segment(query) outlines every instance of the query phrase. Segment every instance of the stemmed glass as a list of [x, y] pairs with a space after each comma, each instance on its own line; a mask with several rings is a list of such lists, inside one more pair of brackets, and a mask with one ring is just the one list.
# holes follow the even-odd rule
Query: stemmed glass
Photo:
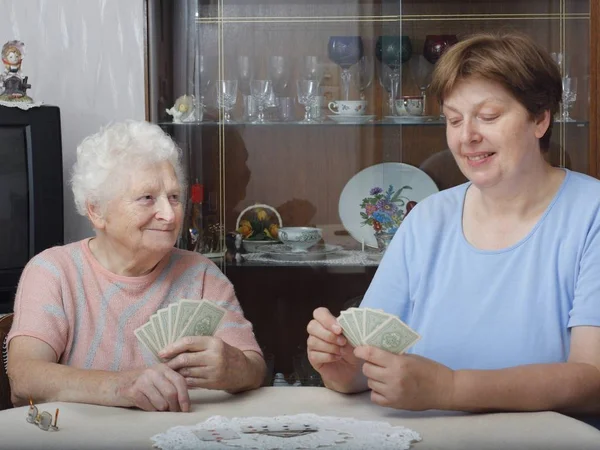
[[221, 80], [220, 88], [218, 96], [218, 102], [220, 107], [223, 108], [225, 114], [224, 117], [224, 122], [229, 123], [233, 123], [230, 112], [234, 107], [236, 103], [237, 99], [238, 84], [238, 80]]
[[345, 100], [348, 100], [351, 75], [350, 68], [362, 58], [364, 51], [362, 40], [360, 36], [331, 36], [328, 43], [328, 53], [329, 59], [339, 65], [342, 69], [341, 77], [343, 90]]
[[314, 80], [297, 80], [297, 86], [298, 102], [305, 106], [305, 115], [302, 121], [298, 122], [303, 124], [314, 123], [310, 116], [310, 111], [311, 107], [315, 104], [318, 93], [319, 87], [319, 83]]
[[413, 58], [409, 64], [412, 75], [420, 91], [420, 93], [423, 98], [423, 107], [424, 105], [423, 115], [427, 114], [425, 110], [426, 104], [426, 92], [431, 82], [431, 78], [433, 71], [433, 66], [423, 55], [419, 55], [418, 58]]
[[251, 95], [250, 88], [250, 82], [254, 77], [254, 62], [250, 56], [242, 55], [237, 56], [237, 69], [238, 87], [243, 97], [244, 112], [243, 113], [244, 120], [249, 120], [255, 113], [255, 109], [254, 100]]
[[356, 73], [356, 77], [354, 79], [354, 83], [359, 92], [359, 96], [361, 100], [365, 100], [365, 96], [364, 92], [372, 83], [374, 75], [374, 62], [372, 57], [363, 56], [357, 65]]
[[563, 90], [562, 97], [563, 106], [562, 119], [565, 122], [570, 122], [575, 121], [570, 115], [571, 105], [576, 101], [577, 97], [577, 78], [571, 77], [562, 77], [562, 86]]
[[384, 64], [380, 64], [378, 76], [380, 84], [386, 91], [389, 95], [388, 102], [388, 110], [390, 115], [395, 115], [395, 93], [397, 93], [399, 84], [399, 77], [392, 77], [392, 70], [388, 66]]
[[270, 97], [272, 93], [272, 80], [252, 80], [250, 83], [251, 94], [257, 103], [258, 107], [258, 117], [252, 122], [261, 124], [268, 123], [265, 119], [264, 114], [264, 110]]
[[446, 50], [451, 46], [458, 42], [456, 35], [427, 35], [424, 44], [423, 54], [428, 61], [432, 64], [435, 64]]
[[300, 71], [300, 78], [307, 80], [313, 80], [320, 84], [324, 75], [324, 65], [321, 61], [318, 56], [305, 56], [303, 60], [303, 64]]
[[268, 77], [272, 82], [274, 92], [276, 96], [283, 96], [288, 85], [290, 73], [289, 64], [285, 57], [281, 56], [272, 56], [269, 58], [268, 69]]
[[[215, 65], [216, 59], [213, 57], [207, 57], [203, 55], [198, 55], [195, 61], [195, 66], [196, 80], [195, 97], [199, 103], [197, 106], [197, 111], [204, 111], [205, 105], [204, 98], [214, 80], [215, 76], [216, 64]], [[203, 113], [198, 116], [202, 117]]]
[[376, 56], [383, 66], [387, 66], [390, 70], [385, 73], [390, 77], [390, 96], [389, 100], [390, 106], [390, 111], [394, 112], [394, 103], [397, 93], [400, 77], [400, 71], [402, 63], [407, 62], [412, 54], [412, 45], [408, 36], [390, 35], [379, 36], [376, 42], [375, 51]]

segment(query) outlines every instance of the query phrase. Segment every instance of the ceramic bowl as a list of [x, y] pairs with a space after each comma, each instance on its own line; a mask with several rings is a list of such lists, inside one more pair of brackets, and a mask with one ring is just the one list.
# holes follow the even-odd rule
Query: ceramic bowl
[[290, 246], [293, 252], [304, 252], [311, 247], [320, 241], [322, 237], [322, 229], [311, 227], [283, 227], [279, 229], [278, 237], [280, 241], [285, 244]]

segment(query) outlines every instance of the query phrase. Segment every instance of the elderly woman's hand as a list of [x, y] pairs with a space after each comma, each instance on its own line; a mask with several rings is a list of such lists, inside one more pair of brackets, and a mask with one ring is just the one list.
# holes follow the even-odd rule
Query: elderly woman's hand
[[374, 403], [383, 406], [416, 411], [430, 409], [449, 409], [451, 405], [454, 385], [454, 373], [450, 368], [429, 359], [417, 355], [409, 354], [397, 355], [372, 346], [361, 346], [354, 350], [355, 356], [364, 360], [363, 373], [368, 379], [368, 387], [372, 390], [371, 399]]
[[171, 359], [166, 364], [185, 378], [188, 388], [202, 388], [235, 391], [247, 382], [244, 378], [244, 374], [248, 374], [248, 361], [242, 351], [225, 343], [221, 338], [206, 336], [187, 336], [164, 348], [159, 354], [162, 358]]
[[312, 366], [320, 373], [326, 386], [340, 392], [355, 392], [363, 388], [360, 378], [360, 369], [361, 361], [353, 355], [353, 348], [342, 334], [342, 329], [328, 309], [321, 307], [312, 312], [314, 319], [308, 324], [307, 329], [309, 336], [307, 340], [307, 356]]
[[190, 407], [190, 400], [185, 380], [180, 374], [163, 364], [158, 364], [149, 368], [142, 370], [123, 372], [120, 375], [123, 381], [119, 390], [119, 395], [127, 399], [130, 405], [148, 411], [159, 411], [188, 412]]

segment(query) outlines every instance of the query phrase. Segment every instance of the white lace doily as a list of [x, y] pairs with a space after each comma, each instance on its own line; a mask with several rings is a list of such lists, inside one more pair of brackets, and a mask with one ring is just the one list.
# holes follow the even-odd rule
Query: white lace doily
[[[329, 447], [357, 450], [362, 449], [385, 449], [406, 450], [411, 447], [411, 443], [420, 441], [421, 437], [416, 431], [400, 426], [392, 426], [386, 422], [364, 421], [351, 418], [320, 416], [313, 414], [300, 414], [271, 417], [256, 417], [228, 418], [221, 416], [214, 416], [201, 423], [191, 426], [175, 426], [165, 432], [151, 437], [155, 447], [164, 450], [186, 450], [224, 448], [265, 449], [309, 449]], [[296, 429], [304, 427], [315, 431], [292, 437], [282, 437], [249, 431], [249, 429], [263, 430], [266, 426], [270, 430], [280, 430], [290, 427]], [[204, 440], [210, 432], [219, 433], [224, 437], [219, 440]]]
[[13, 107], [15, 107], [23, 110], [27, 110], [35, 107], [39, 107], [43, 105], [45, 103], [41, 102], [37, 102], [29, 103], [15, 101], [15, 102], [0, 101], [0, 106]]
[[342, 265], [365, 266], [378, 265], [381, 259], [381, 254], [373, 252], [363, 252], [359, 250], [340, 250], [328, 255], [326, 259], [303, 261], [291, 261], [276, 260], [263, 253], [247, 253], [243, 255], [244, 260], [264, 263], [294, 265]]

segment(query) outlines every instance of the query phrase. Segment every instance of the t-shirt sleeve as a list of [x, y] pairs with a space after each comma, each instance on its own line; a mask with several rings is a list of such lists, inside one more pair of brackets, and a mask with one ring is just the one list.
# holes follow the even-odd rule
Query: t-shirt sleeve
[[[415, 222], [414, 217], [408, 216], [399, 228], [389, 245], [360, 306], [375, 309], [381, 309], [386, 312], [397, 316], [404, 321], [409, 322], [411, 310], [411, 303], [409, 269], [409, 263], [413, 249], [412, 229]], [[410, 213], [416, 215], [416, 208]]]
[[20, 279], [15, 300], [13, 325], [8, 336], [8, 342], [18, 336], [28, 336], [36, 338], [46, 343], [52, 347], [56, 354], [58, 361], [65, 350], [67, 344], [68, 328], [68, 323], [63, 304], [61, 289], [61, 270], [43, 253], [33, 258], [26, 266]]
[[218, 305], [224, 308], [227, 312], [214, 336], [221, 338], [226, 343], [243, 351], [254, 351], [262, 355], [262, 352], [257, 342], [254, 334], [252, 325], [244, 316], [243, 311], [234, 291], [233, 285], [216, 266], [211, 266], [205, 273], [204, 278], [202, 298], [213, 301]]
[[583, 326], [600, 326], [600, 216], [596, 215], [596, 218], [589, 230], [580, 261], [580, 264], [574, 292], [573, 306], [569, 314], [569, 318], [568, 327]]

